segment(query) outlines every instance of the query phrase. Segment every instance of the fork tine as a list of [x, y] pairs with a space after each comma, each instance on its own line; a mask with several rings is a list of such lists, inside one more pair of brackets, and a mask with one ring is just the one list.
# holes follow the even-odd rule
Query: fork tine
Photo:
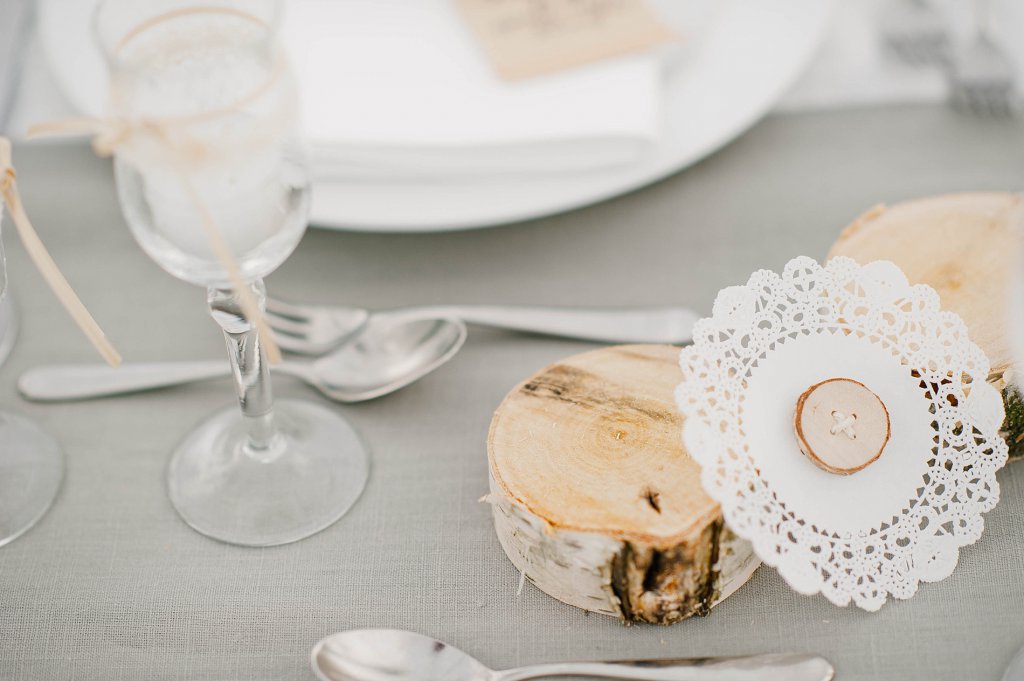
[[1002, 115], [1006, 117], [1013, 117], [1016, 113], [1015, 99], [1016, 95], [1014, 88], [1010, 88], [1002, 92], [1001, 107]]
[[1012, 85], [1008, 85], [1004, 83], [994, 88], [994, 102], [996, 111], [1000, 117], [1007, 117], [1013, 114], [1013, 101], [1014, 91]]
[[276, 329], [272, 329], [272, 334], [276, 342], [281, 349], [287, 352], [305, 355], [309, 354], [311, 347], [308, 342], [300, 338], [287, 334]]
[[987, 84], [980, 88], [978, 94], [983, 106], [984, 114], [990, 118], [997, 118], [1000, 116], [999, 107], [1000, 96], [997, 88]]
[[321, 344], [316, 342], [311, 334], [312, 328], [312, 319], [305, 321], [297, 320], [280, 314], [269, 309], [265, 312], [265, 317], [274, 337], [281, 349], [289, 352], [306, 355], [318, 355], [328, 350]]
[[984, 85], [978, 88], [977, 93], [979, 104], [985, 116], [989, 118], [994, 118], [997, 116], [996, 105], [996, 100], [993, 89], [989, 85]]
[[304, 338], [308, 335], [309, 327], [308, 321], [301, 321], [295, 318], [289, 316], [285, 316], [275, 311], [268, 308], [265, 313], [265, 317], [269, 325], [273, 331], [282, 333], [300, 338]]
[[969, 93], [972, 108], [975, 114], [981, 117], [991, 117], [988, 99], [984, 91], [978, 88], [973, 88]]
[[266, 299], [266, 308], [267, 312], [282, 317], [286, 317], [298, 321], [308, 321], [311, 316], [310, 311], [304, 306], [286, 302], [279, 299], [268, 296]]

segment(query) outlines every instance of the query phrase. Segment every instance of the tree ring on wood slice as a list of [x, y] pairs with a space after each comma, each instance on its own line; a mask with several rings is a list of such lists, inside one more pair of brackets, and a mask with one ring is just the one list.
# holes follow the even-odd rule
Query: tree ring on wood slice
[[798, 398], [794, 415], [794, 428], [801, 451], [820, 468], [835, 474], [848, 475], [864, 469], [880, 457], [890, 437], [890, 421], [887, 409], [879, 397], [862, 383], [848, 378], [832, 378], [813, 385]]
[[493, 416], [488, 442], [492, 510], [498, 539], [514, 565], [537, 587], [564, 603], [631, 622], [669, 624], [694, 615], [703, 615], [747, 580], [760, 563], [750, 545], [725, 527], [719, 506], [702, 489], [699, 467], [682, 445], [682, 417], [675, 406], [674, 391], [681, 378], [676, 347], [657, 345], [637, 345], [605, 348], [567, 358], [544, 369], [512, 390]]
[[911, 284], [926, 284], [938, 291], [943, 309], [957, 313], [966, 324], [971, 340], [985, 352], [992, 366], [988, 382], [1001, 391], [1007, 413], [1002, 432], [1008, 443], [1010, 458], [1024, 457], [1024, 403], [1021, 396], [1022, 375], [1011, 378], [1013, 361], [1012, 336], [1007, 320], [1024, 215], [1024, 195], [991, 191], [934, 196], [889, 206], [877, 206], [863, 214], [844, 230], [829, 252], [828, 258], [847, 255], [862, 265], [877, 260], [890, 260], [901, 268]]

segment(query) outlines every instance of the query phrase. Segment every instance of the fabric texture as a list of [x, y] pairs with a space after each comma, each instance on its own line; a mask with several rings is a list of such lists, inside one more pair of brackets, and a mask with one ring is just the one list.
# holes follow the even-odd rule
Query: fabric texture
[[[225, 546], [193, 532], [175, 514], [167, 499], [163, 476], [172, 448], [195, 423], [232, 401], [232, 388], [223, 380], [175, 390], [73, 404], [36, 405], [18, 399], [14, 385], [21, 371], [38, 363], [97, 361], [8, 233], [12, 292], [22, 308], [22, 336], [0, 374], [0, 407], [31, 415], [56, 435], [67, 451], [67, 474], [57, 503], [35, 528], [0, 551], [0, 679], [23, 681], [172, 679], [310, 681], [309, 650], [320, 637], [351, 627], [401, 627], [441, 638], [497, 668], [543, 661], [738, 654], [776, 651], [817, 652], [832, 660], [842, 680], [997, 681], [1024, 637], [1024, 462], [1009, 463], [999, 474], [1001, 503], [985, 516], [985, 533], [963, 551], [952, 576], [874, 614], [794, 593], [774, 570], [765, 567], [709, 615], [669, 627], [632, 626], [563, 605], [527, 584], [518, 596], [519, 577], [494, 537], [489, 507], [477, 501], [488, 490], [485, 440], [492, 411], [518, 381], [555, 360], [594, 346], [473, 328], [467, 346], [449, 365], [400, 393], [371, 403], [335, 407], [358, 427], [372, 451], [371, 479], [361, 499], [341, 522], [303, 542], [265, 550]], [[843, 226], [874, 203], [967, 189], [1019, 190], [1024, 184], [1024, 131], [1017, 123], [975, 119], [930, 106], [771, 117], [722, 152], [675, 177], [628, 196], [561, 216], [509, 227], [442, 235], [387, 236], [311, 230], [294, 256], [267, 281], [270, 292], [295, 300], [385, 307], [416, 303], [467, 302], [621, 305], [682, 303], [708, 314], [716, 291], [760, 268], [778, 269], [796, 254], [823, 255]], [[23, 197], [35, 224], [68, 277], [128, 361], [220, 357], [224, 350], [215, 325], [205, 314], [203, 292], [163, 274], [134, 244], [117, 208], [109, 164], [94, 158], [85, 146], [23, 145], [15, 150]], [[280, 377], [276, 394], [327, 402], [295, 381]]]

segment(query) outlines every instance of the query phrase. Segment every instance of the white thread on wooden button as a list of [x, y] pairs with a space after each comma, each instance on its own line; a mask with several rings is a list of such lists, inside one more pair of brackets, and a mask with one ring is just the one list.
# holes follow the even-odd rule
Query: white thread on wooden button
[[888, 411], [878, 396], [860, 382], [847, 378], [832, 378], [814, 385], [804, 392], [797, 401], [793, 427], [801, 450], [814, 464], [832, 473], [847, 475], [861, 470], [879, 458], [890, 437], [890, 423]]

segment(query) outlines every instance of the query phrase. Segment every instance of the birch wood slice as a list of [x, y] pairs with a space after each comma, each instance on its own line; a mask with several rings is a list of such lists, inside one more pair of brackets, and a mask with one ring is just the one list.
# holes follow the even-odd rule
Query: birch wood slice
[[495, 413], [488, 440], [492, 505], [497, 536], [512, 562], [537, 587], [567, 604], [630, 621], [670, 624], [693, 615], [706, 615], [712, 606], [744, 584], [759, 563], [749, 544], [733, 535], [723, 524], [720, 508], [701, 488], [699, 467], [682, 447], [682, 420], [674, 403], [674, 390], [681, 379], [677, 348], [657, 345], [610, 347], [574, 356], [550, 366], [513, 389]]
[[971, 338], [988, 356], [992, 369], [989, 380], [1003, 395], [1007, 416], [1002, 431], [1009, 444], [1011, 457], [1024, 456], [1024, 410], [1019, 389], [1013, 386], [1011, 367], [1013, 363], [1010, 296], [1014, 279], [1014, 269], [1021, 249], [1019, 229], [1024, 215], [1024, 197], [1014, 193], [980, 192], [936, 196], [894, 205], [876, 207], [863, 214], [844, 230], [829, 252], [828, 258], [840, 255], [848, 256], [862, 264], [881, 259], [892, 261], [902, 269], [910, 282], [928, 284], [938, 292], [943, 308], [956, 312], [966, 323]]

